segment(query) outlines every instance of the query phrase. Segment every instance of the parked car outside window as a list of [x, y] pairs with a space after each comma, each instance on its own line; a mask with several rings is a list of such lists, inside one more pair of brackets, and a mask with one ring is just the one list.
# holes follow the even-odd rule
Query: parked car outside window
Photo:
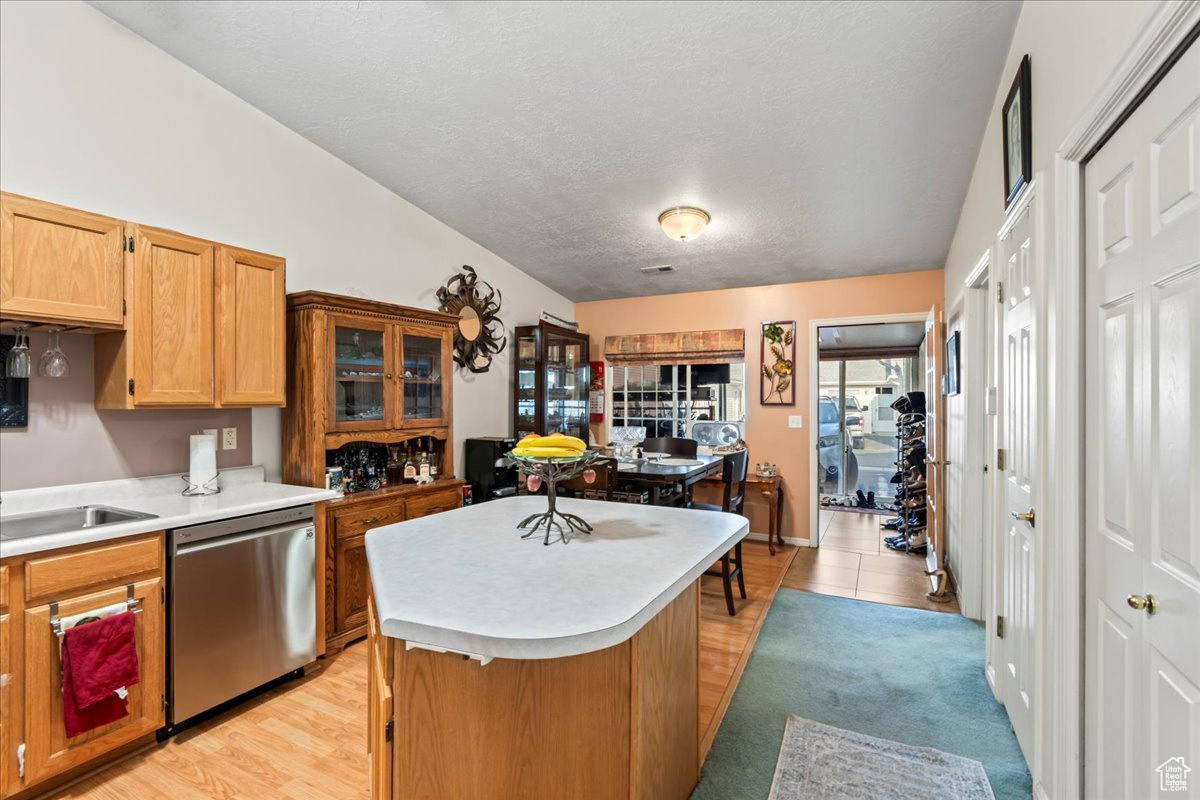
[[[841, 469], [842, 453], [838, 406], [833, 400], [822, 396], [819, 400], [818, 454], [821, 488], [825, 493], [836, 493], [838, 489], [838, 477]], [[858, 485], [858, 462], [854, 452], [846, 452], [846, 474], [845, 487], [848, 492]]]

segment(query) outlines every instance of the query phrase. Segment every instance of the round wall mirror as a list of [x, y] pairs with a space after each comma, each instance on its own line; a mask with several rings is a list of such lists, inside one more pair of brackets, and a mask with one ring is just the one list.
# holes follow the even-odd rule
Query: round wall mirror
[[498, 316], [501, 300], [501, 294], [487, 283], [479, 280], [473, 267], [464, 265], [463, 272], [451, 278], [444, 287], [438, 289], [437, 294], [441, 310], [456, 315], [459, 321], [454, 334], [455, 362], [471, 372], [480, 373], [488, 371], [493, 356], [503, 350], [507, 341], [502, 322]]

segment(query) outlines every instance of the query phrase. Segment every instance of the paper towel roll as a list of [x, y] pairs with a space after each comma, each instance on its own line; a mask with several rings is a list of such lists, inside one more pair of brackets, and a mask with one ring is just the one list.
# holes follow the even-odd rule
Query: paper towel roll
[[216, 491], [216, 485], [213, 481], [217, 474], [216, 463], [216, 437], [210, 434], [197, 434], [190, 436], [190, 456], [189, 483], [198, 489], [212, 482], [211, 491]]

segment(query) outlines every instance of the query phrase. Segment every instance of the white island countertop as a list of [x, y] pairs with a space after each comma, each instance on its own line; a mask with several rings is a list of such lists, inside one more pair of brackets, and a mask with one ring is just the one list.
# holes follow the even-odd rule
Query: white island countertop
[[160, 476], [11, 491], [0, 494], [0, 536], [6, 517], [84, 505], [106, 505], [156, 515], [149, 519], [140, 519], [65, 532], [1, 540], [0, 556], [12, 557], [83, 544], [96, 543], [148, 532], [169, 529], [338, 498], [338, 493], [323, 489], [267, 482], [262, 467], [253, 466], [221, 470], [219, 483], [223, 491], [214, 495], [187, 497], [180, 494], [185, 485], [179, 475]]
[[516, 525], [528, 515], [546, 510], [547, 498], [529, 495], [488, 502], [372, 530], [366, 535], [366, 548], [375, 603], [382, 633], [388, 637], [482, 656], [515, 659], [541, 659], [565, 657], [604, 649], [629, 639], [748, 532], [749, 522], [742, 516], [717, 512], [560, 498], [557, 508], [579, 515], [594, 527], [593, 534], [575, 534], [569, 543], [544, 544], [541, 531], [524, 540]]

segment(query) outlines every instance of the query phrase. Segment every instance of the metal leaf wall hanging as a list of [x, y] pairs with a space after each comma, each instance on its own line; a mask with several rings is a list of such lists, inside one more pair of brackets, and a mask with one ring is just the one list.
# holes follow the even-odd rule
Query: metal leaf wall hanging
[[456, 315], [461, 319], [454, 336], [454, 361], [462, 367], [474, 373], [482, 373], [489, 370], [493, 356], [501, 352], [508, 343], [499, 314], [501, 303], [501, 293], [485, 281], [480, 281], [474, 268], [465, 264], [460, 274], [454, 276], [436, 292], [442, 311]]

